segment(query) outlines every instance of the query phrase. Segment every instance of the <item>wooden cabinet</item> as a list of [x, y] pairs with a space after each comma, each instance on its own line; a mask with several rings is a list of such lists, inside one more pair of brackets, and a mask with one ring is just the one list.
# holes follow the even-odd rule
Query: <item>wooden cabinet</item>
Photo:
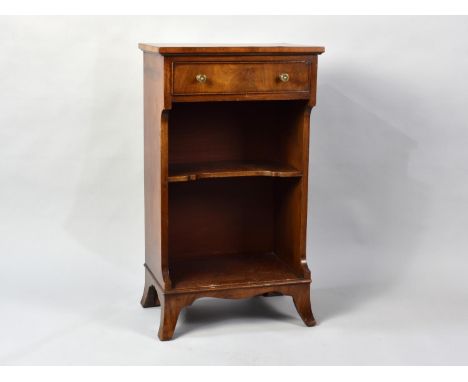
[[306, 260], [306, 242], [309, 120], [311, 108], [315, 105], [317, 66], [317, 57], [325, 50], [320, 47], [275, 46], [271, 47], [160, 47], [149, 44], [139, 44], [144, 53], [144, 136], [145, 188], [145, 283], [142, 305], [146, 307], [161, 305], [160, 340], [172, 339], [179, 312], [200, 297], [243, 298], [256, 296], [291, 295], [299, 314], [307, 326], [315, 325], [310, 302], [310, 273]]

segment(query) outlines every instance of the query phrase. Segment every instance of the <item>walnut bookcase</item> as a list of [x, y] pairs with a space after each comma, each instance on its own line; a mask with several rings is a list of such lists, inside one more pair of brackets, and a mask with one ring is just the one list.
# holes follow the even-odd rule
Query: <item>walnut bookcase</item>
[[315, 325], [310, 302], [310, 273], [306, 261], [306, 239], [309, 125], [310, 111], [315, 104], [318, 55], [325, 50], [321, 47], [279, 46], [233, 47], [182, 47], [139, 44], [144, 53], [144, 131], [145, 225], [145, 286], [141, 303], [144, 307], [161, 306], [159, 338], [166, 341], [172, 338], [180, 311], [199, 297], [243, 298], [261, 295], [290, 295], [299, 314], [307, 326]]

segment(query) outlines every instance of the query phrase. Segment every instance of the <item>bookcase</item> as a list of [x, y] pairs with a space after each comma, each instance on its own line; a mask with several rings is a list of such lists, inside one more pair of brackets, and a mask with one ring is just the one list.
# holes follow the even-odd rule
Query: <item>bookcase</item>
[[145, 307], [161, 306], [159, 338], [166, 341], [172, 338], [180, 311], [200, 297], [237, 298], [282, 295], [291, 296], [299, 314], [307, 327], [315, 324], [310, 301], [310, 273], [306, 260], [306, 240], [309, 126], [311, 109], [315, 104], [318, 55], [325, 51], [322, 47], [298, 46], [238, 46], [234, 47], [200, 46], [167, 46], [139, 44], [144, 53], [144, 161], [145, 199], [145, 286], [141, 303]]

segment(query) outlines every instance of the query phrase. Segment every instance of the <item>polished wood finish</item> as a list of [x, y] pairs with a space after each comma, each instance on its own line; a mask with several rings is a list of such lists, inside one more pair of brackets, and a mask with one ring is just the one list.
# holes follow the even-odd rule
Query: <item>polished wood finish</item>
[[[176, 261], [181, 258], [242, 253], [258, 253], [271, 252], [275, 250], [275, 198], [283, 198], [275, 192], [274, 178], [264, 177], [254, 177], [250, 178], [237, 178], [209, 179], [192, 182], [170, 183], [169, 208], [169, 244], [171, 261]], [[279, 235], [284, 231], [278, 231]]]
[[161, 306], [160, 305], [160, 303], [156, 289], [154, 286], [153, 277], [149, 272], [145, 272], [145, 283], [143, 295], [141, 300], [141, 304], [144, 308]]
[[232, 287], [249, 285], [249, 287], [258, 286], [260, 287], [266, 284], [280, 283], [284, 284], [293, 283], [297, 283], [298, 277], [286, 262], [282, 260], [279, 256], [273, 253], [237, 253], [233, 254], [224, 254], [200, 256], [201, 257], [192, 256], [188, 258], [179, 258], [173, 265], [173, 276], [175, 289], [182, 291], [199, 291], [207, 289]]
[[[261, 61], [255, 62], [224, 62], [220, 63], [204, 62], [176, 62], [174, 66], [173, 95], [220, 94], [269, 93], [296, 92], [308, 92], [310, 83], [309, 78], [309, 71], [310, 61], [305, 60], [297, 62], [292, 61], [268, 62]], [[281, 81], [280, 76], [286, 72], [290, 78], [285, 82]], [[205, 76], [203, 83], [196, 79], [199, 74]]]
[[212, 55], [223, 54], [221, 55], [232, 54], [236, 55], [241, 54], [254, 54], [258, 55], [263, 54], [275, 54], [279, 55], [286, 54], [320, 54], [325, 51], [325, 47], [318, 47], [291, 45], [283, 45], [241, 46], [237, 45], [233, 46], [197, 46], [185, 45], [175, 46], [177, 45], [164, 46], [160, 44], [139, 43], [139, 47], [142, 51], [150, 53], [159, 53], [163, 55], [203, 55], [207, 54]]
[[[172, 102], [190, 102], [259, 100], [289, 100], [308, 99], [312, 101], [315, 88], [312, 87], [316, 71], [317, 55], [272, 55], [248, 54], [235, 56], [231, 54], [222, 55], [169, 55], [165, 56], [172, 72], [172, 81], [168, 83], [169, 96]], [[286, 82], [280, 81], [280, 75], [284, 73], [288, 73], [290, 79]], [[197, 79], [197, 74], [206, 74], [206, 81], [201, 83]], [[188, 70], [187, 65], [193, 67]], [[183, 78], [187, 82], [181, 82]]]
[[178, 182], [191, 181], [201, 179], [216, 178], [239, 177], [264, 176], [275, 177], [298, 177], [302, 176], [302, 172], [290, 166], [282, 164], [264, 162], [232, 161], [223, 161], [219, 162], [192, 163], [182, 164], [174, 164], [169, 169], [169, 182]]
[[168, 265], [167, 248], [167, 229], [168, 222], [167, 218], [168, 182], [167, 178], [168, 160], [167, 148], [168, 122], [168, 111], [165, 107], [164, 96], [164, 61], [161, 56], [150, 54], [144, 54], [144, 170], [145, 204], [145, 242], [146, 264], [153, 270], [153, 274], [161, 288], [171, 288]]
[[306, 325], [315, 325], [310, 302], [310, 273], [306, 260], [306, 237], [309, 123], [311, 108], [315, 105], [317, 65], [317, 55], [324, 51], [321, 47], [274, 46], [270, 47], [159, 47], [149, 44], [139, 44], [144, 53], [145, 137], [145, 285], [141, 304], [145, 307], [161, 306], [161, 320], [158, 335], [161, 340], [172, 339], [180, 311], [200, 297], [235, 298], [281, 295], [291, 296], [299, 314]]

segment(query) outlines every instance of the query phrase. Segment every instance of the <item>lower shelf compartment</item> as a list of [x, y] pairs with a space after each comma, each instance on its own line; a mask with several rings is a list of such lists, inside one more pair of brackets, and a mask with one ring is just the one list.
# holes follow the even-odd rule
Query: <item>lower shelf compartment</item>
[[262, 284], [293, 281], [302, 279], [296, 275], [288, 265], [274, 253], [244, 253], [242, 254], [217, 254], [201, 256], [192, 256], [185, 258], [178, 259], [172, 263], [170, 273], [174, 288], [178, 290], [214, 288], [221, 287], [238, 286], [247, 286], [255, 284]]

